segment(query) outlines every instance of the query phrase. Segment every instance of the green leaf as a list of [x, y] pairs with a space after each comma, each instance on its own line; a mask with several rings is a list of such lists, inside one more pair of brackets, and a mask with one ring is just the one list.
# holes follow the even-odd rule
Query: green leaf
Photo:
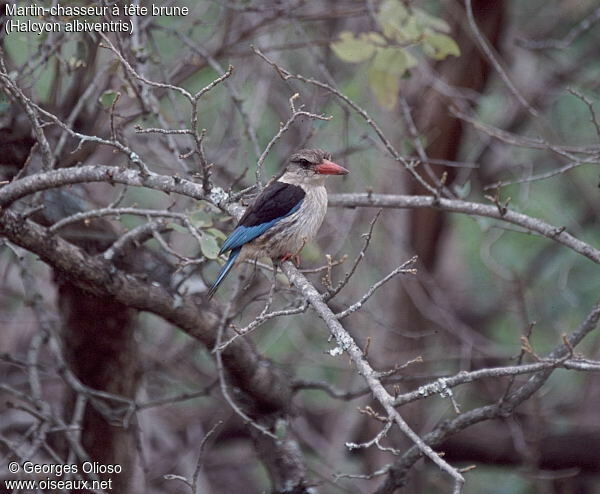
[[416, 60], [409, 52], [402, 48], [392, 47], [387, 47], [385, 48], [378, 48], [374, 59], [372, 65], [376, 70], [390, 73], [400, 77], [410, 68], [417, 64]]
[[385, 38], [378, 33], [376, 32], [369, 32], [367, 33], [363, 33], [362, 32], [361, 37], [368, 40], [373, 44], [377, 46], [386, 46], [387, 42]]
[[210, 228], [205, 231], [213, 236], [221, 240], [225, 240], [226, 239], [226, 235], [221, 231], [215, 228]]
[[175, 222], [169, 222], [167, 226], [172, 229], [180, 233], [189, 234], [189, 230], [185, 227]]
[[384, 34], [388, 38], [395, 38], [398, 33], [402, 31], [402, 26], [409, 16], [409, 10], [398, 0], [384, 0], [376, 17], [378, 23], [382, 29]]
[[373, 63], [368, 70], [368, 77], [369, 85], [379, 104], [386, 109], [390, 110], [394, 108], [397, 102], [399, 87], [399, 80], [398, 76], [387, 71], [377, 69]]
[[450, 37], [444, 34], [436, 33], [428, 31], [423, 41], [423, 52], [428, 56], [436, 60], [441, 60], [445, 58], [449, 55], [460, 56], [460, 49], [456, 42]]
[[436, 17], [421, 9], [417, 8], [413, 8], [412, 11], [415, 17], [421, 26], [430, 28], [434, 30], [446, 33], [450, 32], [450, 27], [446, 21], [440, 18]]
[[405, 21], [409, 16], [409, 11], [403, 3], [399, 0], [384, 0], [381, 5], [378, 16], [378, 18], [382, 18], [385, 20], [391, 20], [395, 21], [399, 23]]
[[423, 27], [418, 21], [416, 17], [412, 16], [406, 20], [406, 22], [396, 36], [396, 40], [401, 43], [420, 43], [422, 39], [423, 35]]
[[199, 209], [195, 211], [190, 215], [190, 220], [193, 226], [197, 228], [207, 227], [212, 225], [212, 219], [204, 209]]
[[[377, 15], [377, 21], [383, 32], [386, 38], [394, 40], [401, 44], [405, 45], [411, 43], [424, 44], [424, 38], [427, 34], [435, 35], [439, 32], [446, 33], [450, 32], [450, 27], [446, 21], [430, 14], [424, 10], [419, 8], [408, 8], [399, 0], [384, 0]], [[433, 41], [433, 45], [427, 47], [430, 53], [441, 53], [443, 50], [438, 49], [436, 42], [444, 45], [449, 44], [447, 40], [442, 42], [441, 38]], [[446, 52], [446, 56], [455, 52], [458, 47], [454, 42], [453, 46], [445, 48]]]
[[100, 104], [106, 108], [110, 107], [113, 104], [117, 97], [117, 92], [113, 90], [106, 90], [100, 95], [98, 101], [99, 99]]
[[203, 231], [200, 241], [201, 250], [204, 256], [210, 259], [216, 259], [220, 250], [216, 241], [215, 237]]
[[342, 60], [346, 62], [357, 63], [368, 60], [373, 54], [375, 50], [375, 46], [366, 34], [362, 33], [359, 38], [354, 38], [353, 32], [345, 31], [340, 34], [340, 39], [330, 44], [334, 53]]

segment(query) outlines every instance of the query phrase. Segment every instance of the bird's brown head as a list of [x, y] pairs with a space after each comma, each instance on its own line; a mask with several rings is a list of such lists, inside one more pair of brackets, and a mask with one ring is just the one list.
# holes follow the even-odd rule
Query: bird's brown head
[[314, 175], [345, 175], [350, 172], [343, 167], [331, 161], [331, 154], [319, 149], [302, 149], [293, 154], [290, 158], [290, 163], [287, 168], [287, 172], [292, 172], [307, 176]]

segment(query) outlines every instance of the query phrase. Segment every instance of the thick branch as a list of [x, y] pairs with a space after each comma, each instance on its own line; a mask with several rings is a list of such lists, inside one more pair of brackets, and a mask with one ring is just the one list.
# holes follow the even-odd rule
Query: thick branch
[[420, 454], [424, 454], [440, 468], [451, 476], [454, 480], [454, 494], [461, 491], [464, 480], [461, 474], [446, 462], [421, 439], [408, 425], [394, 407], [393, 398], [382, 384], [377, 373], [371, 366], [364, 353], [358, 346], [352, 337], [341, 324], [336, 316], [322, 299], [321, 295], [309, 281], [295, 268], [291, 262], [282, 263], [282, 269], [291, 282], [311, 304], [333, 335], [341, 349], [347, 353], [358, 372], [366, 382], [376, 400], [382, 405], [388, 415], [390, 422], [394, 422], [412, 441]]
[[117, 183], [160, 190], [167, 193], [176, 192], [197, 199], [205, 198], [201, 186], [190, 181], [176, 176], [170, 176], [124, 169], [118, 167], [99, 165], [88, 165], [79, 167], [67, 168], [31, 175], [8, 184], [0, 189], [0, 207], [6, 207], [15, 201], [32, 193], [62, 186], [80, 183], [95, 182]]
[[[94, 294], [112, 296], [118, 301], [128, 306], [153, 313], [172, 323], [210, 348], [214, 347], [216, 330], [220, 321], [220, 316], [212, 306], [200, 306], [190, 297], [183, 297], [169, 293], [164, 287], [157, 283], [146, 283], [136, 277], [116, 269], [113, 264], [98, 256], [91, 256], [59, 237], [49, 234], [47, 230], [32, 222], [24, 220], [13, 212], [4, 210], [0, 215], [0, 233], [14, 243], [36, 254], [44, 261], [62, 273], [75, 285]], [[223, 350], [223, 361], [235, 384], [253, 397], [258, 407], [267, 410], [287, 410], [291, 395], [289, 382], [264, 361], [251, 344], [246, 339], [239, 339]]]
[[337, 194], [329, 196], [329, 205], [340, 207], [418, 208], [438, 208], [446, 211], [493, 218], [519, 226], [529, 231], [551, 239], [583, 255], [596, 263], [600, 263], [600, 250], [596, 249], [566, 232], [563, 227], [554, 226], [540, 219], [507, 209], [502, 209], [495, 205], [486, 205], [473, 202], [440, 198], [429, 196], [416, 196], [384, 194], [356, 193], [358, 194]]

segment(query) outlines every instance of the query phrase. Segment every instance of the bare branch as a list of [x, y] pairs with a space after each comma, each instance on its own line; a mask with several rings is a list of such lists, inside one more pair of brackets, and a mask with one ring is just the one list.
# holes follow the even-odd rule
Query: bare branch
[[522, 105], [535, 117], [539, 116], [539, 114], [527, 101], [520, 91], [516, 87], [501, 64], [496, 57], [492, 47], [480, 31], [474, 16], [472, 8], [472, 0], [466, 0], [465, 4], [466, 8], [467, 18], [470, 26], [481, 49], [499, 74], [512, 94], [516, 97], [520, 104]]
[[417, 182], [434, 195], [436, 190], [430, 185], [417, 173], [416, 169], [418, 162], [410, 160], [406, 160], [394, 147], [384, 134], [378, 125], [369, 115], [366, 111], [349, 98], [328, 84], [309, 78], [307, 78], [299, 74], [294, 75], [281, 67], [264, 55], [260, 50], [253, 46], [253, 51], [275, 69], [284, 80], [295, 79], [319, 87], [328, 91], [340, 99], [358, 113], [375, 132], [393, 158], [404, 166]]
[[465, 480], [460, 473], [446, 462], [421, 439], [408, 425], [393, 406], [393, 398], [383, 386], [361, 350], [352, 337], [340, 323], [335, 315], [322, 300], [321, 296], [302, 274], [289, 261], [282, 264], [282, 269], [291, 282], [311, 304], [317, 313], [322, 319], [335, 338], [340, 348], [349, 355], [358, 372], [365, 380], [373, 395], [384, 408], [389, 417], [411, 440], [415, 444], [419, 451], [430, 459], [441, 469], [454, 479], [454, 494], [460, 493]]
[[417, 261], [417, 256], [415, 256], [407, 261], [406, 261], [389, 273], [385, 277], [373, 284], [361, 298], [360, 300], [353, 304], [343, 311], [336, 314], [337, 319], [342, 319], [353, 313], [360, 309], [365, 302], [374, 294], [377, 289], [399, 274], [416, 274], [416, 269], [408, 267], [412, 265]]
[[509, 210], [503, 216], [496, 206], [492, 206], [471, 202], [440, 198], [437, 202], [434, 197], [424, 196], [412, 196], [361, 193], [357, 194], [343, 194], [329, 195], [329, 205], [339, 207], [373, 207], [396, 208], [412, 208], [433, 207], [447, 211], [494, 218], [522, 227], [527, 232], [533, 232], [559, 243], [588, 258], [596, 263], [600, 263], [600, 251], [566, 232], [564, 228], [551, 225], [542, 220]]
[[281, 125], [277, 133], [273, 136], [260, 156], [257, 163], [256, 172], [256, 180], [259, 185], [262, 181], [262, 168], [266, 157], [273, 146], [282, 136], [287, 131], [288, 131], [292, 123], [300, 116], [305, 116], [311, 119], [329, 121], [332, 117], [330, 116], [320, 115], [305, 111], [302, 110], [302, 106], [297, 110], [295, 106], [295, 100], [299, 98], [299, 94], [295, 92], [289, 99], [289, 103], [292, 113], [289, 119], [285, 123]]
[[559, 39], [537, 40], [520, 40], [520, 44], [528, 49], [537, 50], [547, 49], [548, 48], [561, 50], [567, 48], [579, 37], [600, 21], [600, 8], [596, 8], [591, 14], [587, 16], [571, 29], [569, 31], [563, 38]]

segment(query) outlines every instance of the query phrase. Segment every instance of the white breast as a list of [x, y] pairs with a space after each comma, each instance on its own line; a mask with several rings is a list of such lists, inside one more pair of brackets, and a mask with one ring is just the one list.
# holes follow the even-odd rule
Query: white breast
[[297, 255], [302, 248], [314, 238], [324, 219], [327, 208], [327, 193], [324, 185], [308, 186], [301, 184], [306, 194], [298, 211], [283, 219], [262, 235], [248, 245], [243, 257], [251, 257], [268, 256], [275, 259], [288, 255]]
[[308, 187], [305, 189], [306, 195], [299, 211], [294, 215], [298, 215], [297, 235], [302, 238], [306, 238], [306, 241], [311, 241], [317, 233], [324, 219], [327, 208], [327, 193], [324, 186], [318, 186], [314, 187]]

